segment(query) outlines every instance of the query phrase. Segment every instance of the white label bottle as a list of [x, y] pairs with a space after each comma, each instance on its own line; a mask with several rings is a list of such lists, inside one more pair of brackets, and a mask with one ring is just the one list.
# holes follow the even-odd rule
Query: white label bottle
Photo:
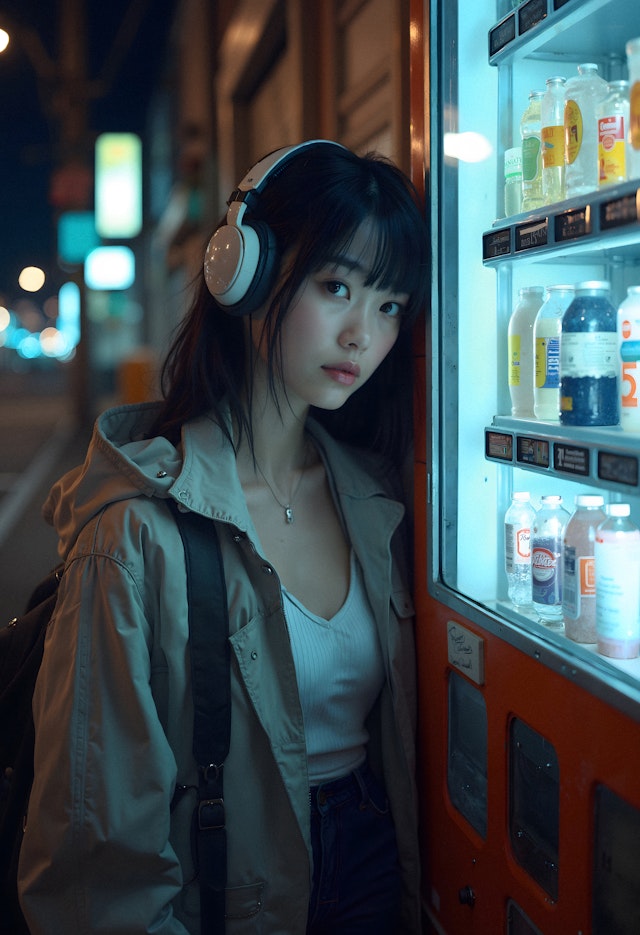
[[596, 623], [598, 650], [602, 655], [620, 659], [635, 658], [640, 652], [640, 529], [630, 520], [630, 504], [614, 503], [605, 508], [609, 517], [597, 528], [595, 543], [596, 603]]
[[537, 419], [548, 421], [559, 422], [560, 416], [560, 338], [562, 326], [562, 317], [574, 297], [574, 287], [570, 285], [551, 285], [546, 288], [545, 300], [538, 313], [534, 325], [534, 346], [535, 368], [534, 395], [534, 414]]
[[534, 360], [533, 327], [544, 296], [544, 289], [541, 285], [521, 288], [518, 293], [518, 299], [510, 319], [508, 329], [508, 370], [509, 388], [512, 404], [511, 415], [521, 418], [534, 418], [533, 404], [534, 380]]

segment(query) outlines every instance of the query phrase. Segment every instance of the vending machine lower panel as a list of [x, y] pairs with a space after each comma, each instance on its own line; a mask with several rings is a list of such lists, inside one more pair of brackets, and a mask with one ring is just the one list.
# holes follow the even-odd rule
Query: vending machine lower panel
[[[428, 932], [453, 935], [628, 935], [640, 931], [640, 723], [573, 682], [570, 672], [555, 671], [536, 658], [536, 644], [513, 646], [508, 640], [423, 594], [419, 596], [418, 655], [420, 695], [420, 749], [421, 829], [424, 858], [423, 902]], [[468, 656], [481, 657], [481, 667], [468, 666]], [[458, 651], [452, 651], [452, 631]]]

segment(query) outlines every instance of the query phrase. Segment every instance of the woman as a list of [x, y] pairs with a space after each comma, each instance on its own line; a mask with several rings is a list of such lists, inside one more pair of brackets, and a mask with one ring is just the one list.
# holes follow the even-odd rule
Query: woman
[[245, 176], [207, 250], [202, 281], [165, 364], [163, 403], [113, 409], [99, 417], [85, 464], [55, 485], [44, 511], [58, 531], [66, 568], [34, 700], [36, 729], [35, 778], [20, 863], [20, 900], [33, 933], [199, 933], [197, 876], [191, 861], [189, 795], [170, 810], [175, 787], [198, 784], [191, 746], [192, 723], [185, 565], [177, 527], [162, 501], [171, 498], [217, 523], [227, 584], [231, 657], [231, 745], [223, 770], [227, 836], [226, 930], [230, 935], [419, 932], [416, 795], [413, 776], [414, 708], [411, 604], [404, 575], [401, 507], [394, 478], [406, 450], [410, 426], [409, 331], [426, 300], [427, 239], [413, 190], [401, 172], [380, 157], [361, 158], [331, 141], [311, 141], [267, 156]]

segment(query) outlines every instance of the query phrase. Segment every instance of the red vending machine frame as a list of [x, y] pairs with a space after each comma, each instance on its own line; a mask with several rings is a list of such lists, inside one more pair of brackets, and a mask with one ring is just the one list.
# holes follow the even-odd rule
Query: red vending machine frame
[[[433, 407], [431, 331], [427, 315], [426, 332], [415, 335], [415, 549], [419, 699], [419, 775], [425, 932], [450, 935], [619, 935], [606, 923], [607, 900], [616, 900], [621, 917], [636, 918], [637, 909], [632, 892], [638, 871], [628, 876], [640, 800], [640, 713], [626, 712], [589, 692], [568, 666], [548, 666], [544, 650], [534, 641], [506, 640], [498, 627], [486, 628], [467, 614], [465, 604], [433, 580], [432, 531], [429, 526], [432, 459], [430, 420]], [[451, 786], [452, 684], [456, 691], [462, 683], [483, 710], [479, 732], [485, 731], [486, 783], [484, 806], [486, 825], [479, 831], [453, 800]], [[527, 836], [514, 819], [514, 772], [518, 767], [519, 729], [539, 738], [539, 748], [550, 752], [552, 762], [530, 760], [532, 799], [523, 805], [535, 807], [535, 791], [548, 771], [555, 791], [550, 800], [557, 809], [557, 838], [552, 844], [557, 860], [544, 856], [544, 842], [540, 845], [543, 867], [538, 875], [519, 851], [519, 835]], [[437, 179], [431, 173], [430, 148], [440, 144], [429, 137], [431, 99], [429, 85], [431, 41], [429, 3], [411, 0], [411, 114], [413, 177], [419, 188], [424, 186], [427, 204]], [[625, 840], [625, 810], [629, 808], [631, 840]], [[606, 892], [595, 909], [595, 890], [602, 885]], [[441, 314], [436, 291], [432, 316]], [[615, 817], [609, 828], [608, 822], [610, 799]], [[629, 898], [628, 912], [618, 904]], [[434, 253], [434, 278], [439, 273]], [[554, 881], [545, 883], [546, 871]]]

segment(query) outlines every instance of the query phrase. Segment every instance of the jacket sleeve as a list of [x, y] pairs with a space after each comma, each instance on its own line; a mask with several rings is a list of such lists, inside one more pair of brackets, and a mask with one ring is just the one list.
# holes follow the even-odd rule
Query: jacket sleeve
[[19, 889], [22, 907], [33, 935], [60, 932], [88, 935], [125, 933], [129, 935], [187, 935], [184, 927], [173, 915], [171, 903], [182, 888], [182, 869], [169, 842], [170, 806], [176, 775], [175, 759], [159, 719], [150, 686], [152, 632], [139, 583], [125, 564], [113, 557], [96, 554], [73, 559], [64, 573], [57, 608], [49, 627], [43, 661], [34, 696], [35, 746], [35, 775], [19, 866]]

